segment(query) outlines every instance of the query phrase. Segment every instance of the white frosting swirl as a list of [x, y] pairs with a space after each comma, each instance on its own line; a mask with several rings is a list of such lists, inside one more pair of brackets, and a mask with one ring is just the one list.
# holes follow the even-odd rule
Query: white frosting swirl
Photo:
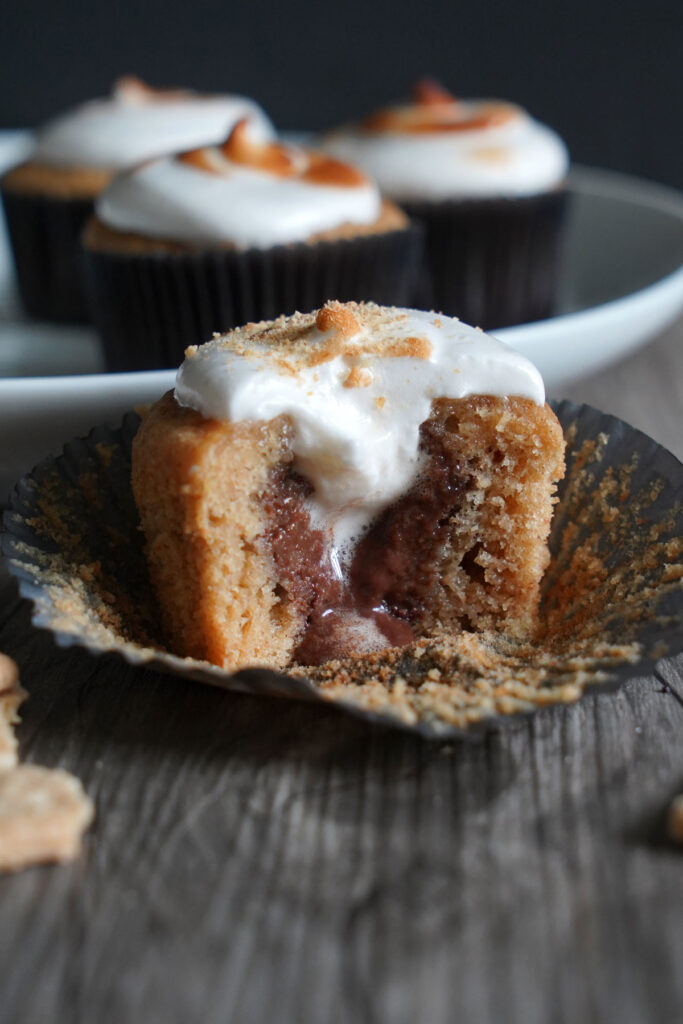
[[264, 139], [274, 137], [273, 126], [258, 104], [247, 98], [234, 95], [202, 95], [190, 92], [153, 90], [128, 84], [115, 90], [112, 97], [90, 101], [48, 123], [37, 134], [32, 160], [49, 165], [118, 170], [128, 168], [144, 161], [189, 148], [222, 141], [240, 118], [249, 117], [256, 137]]
[[310, 236], [347, 224], [370, 224], [379, 218], [382, 199], [375, 184], [352, 172], [359, 179], [349, 184], [320, 181], [308, 175], [314, 159], [322, 159], [299, 147], [276, 144], [271, 146], [287, 164], [286, 173], [231, 160], [226, 153], [230, 140], [225, 146], [202, 150], [199, 154], [203, 166], [196, 166], [179, 158], [164, 158], [117, 177], [96, 202], [97, 217], [106, 225], [116, 230], [192, 244], [209, 245], [231, 244], [239, 248], [261, 248], [307, 240]]
[[[419, 470], [419, 426], [428, 418], [433, 398], [460, 398], [475, 394], [526, 397], [541, 405], [545, 394], [540, 374], [528, 360], [495, 339], [450, 317], [426, 312], [364, 305], [331, 303], [318, 314], [295, 317], [232, 332], [187, 353], [176, 379], [175, 397], [179, 404], [196, 410], [208, 419], [267, 421], [285, 413], [292, 421], [294, 466], [315, 487], [311, 503], [315, 518], [332, 526], [335, 546], [347, 557], [352, 544], [375, 515], [408, 489]], [[332, 319], [320, 320], [331, 307]], [[333, 325], [341, 310], [340, 330]]]
[[[377, 181], [383, 193], [396, 200], [443, 200], [451, 198], [511, 197], [533, 195], [556, 187], [566, 175], [569, 163], [566, 146], [556, 133], [518, 108], [489, 101], [452, 101], [450, 127], [440, 127], [437, 119], [416, 129], [407, 119], [412, 107], [394, 108], [386, 119], [386, 126], [370, 127], [355, 126], [332, 133], [321, 141], [322, 148], [361, 167]], [[509, 116], [498, 120], [493, 116], [487, 125], [485, 113], [496, 109], [508, 112]], [[440, 112], [448, 114], [446, 103]]]

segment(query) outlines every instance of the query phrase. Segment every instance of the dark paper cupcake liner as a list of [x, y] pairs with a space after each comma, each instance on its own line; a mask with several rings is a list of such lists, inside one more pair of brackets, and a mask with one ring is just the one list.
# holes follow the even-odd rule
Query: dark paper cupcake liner
[[425, 258], [416, 302], [425, 308], [434, 308], [484, 329], [497, 328], [544, 319], [552, 313], [556, 295], [561, 234], [568, 198], [565, 189], [537, 196], [516, 198], [434, 202], [408, 202], [401, 204], [409, 216], [421, 222], [425, 230]]
[[83, 227], [93, 208], [93, 200], [79, 198], [65, 199], [19, 192], [4, 187], [1, 192], [14, 259], [18, 286], [23, 306], [28, 314], [35, 318], [58, 322], [88, 322], [89, 316], [83, 278], [82, 255], [80, 239]]
[[517, 646], [503, 638], [451, 637], [422, 641], [419, 657], [413, 646], [392, 652], [381, 685], [376, 679], [364, 687], [346, 684], [344, 662], [317, 670], [297, 670], [289, 674], [255, 667], [232, 674], [209, 664], [178, 657], [163, 647], [143, 551], [143, 540], [130, 486], [130, 453], [139, 418], [129, 413], [119, 430], [96, 427], [87, 438], [66, 444], [62, 457], [47, 459], [17, 485], [4, 519], [3, 550], [23, 596], [33, 601], [33, 624], [51, 631], [60, 646], [80, 645], [95, 655], [116, 653], [129, 663], [242, 692], [336, 703], [350, 714], [411, 730], [427, 738], [470, 737], [548, 705], [572, 703], [587, 690], [614, 688], [631, 676], [645, 674], [658, 659], [683, 649], [683, 465], [654, 441], [620, 421], [585, 406], [564, 402], [553, 405], [568, 438], [567, 475], [561, 486], [550, 539], [552, 559], [544, 581], [541, 631], [532, 644]]
[[223, 332], [242, 324], [318, 307], [331, 298], [347, 301], [371, 300], [384, 305], [408, 305], [414, 290], [421, 252], [421, 230], [415, 228], [337, 241], [274, 247], [266, 250], [171, 253], [150, 252], [126, 254], [86, 250], [86, 272], [92, 316], [102, 336], [107, 367], [111, 372], [177, 367], [187, 346], [209, 340], [214, 332]]

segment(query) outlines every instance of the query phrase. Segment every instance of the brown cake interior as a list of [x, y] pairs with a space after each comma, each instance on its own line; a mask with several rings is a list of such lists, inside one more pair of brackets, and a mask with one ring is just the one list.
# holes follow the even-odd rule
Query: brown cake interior
[[164, 618], [169, 646], [181, 655], [204, 659], [222, 666], [312, 664], [351, 652], [367, 626], [385, 646], [401, 645], [441, 625], [452, 630], [497, 628], [522, 636], [534, 626], [540, 580], [548, 559], [546, 540], [550, 523], [554, 482], [562, 476], [564, 442], [554, 413], [523, 398], [438, 399], [419, 433], [423, 468], [409, 491], [376, 518], [359, 542], [342, 581], [333, 571], [327, 534], [311, 526], [305, 502], [311, 486], [293, 471], [290, 426], [285, 416], [263, 423], [210, 421], [176, 404], [170, 392], [146, 417], [133, 449], [133, 487], [147, 541], [148, 565]]

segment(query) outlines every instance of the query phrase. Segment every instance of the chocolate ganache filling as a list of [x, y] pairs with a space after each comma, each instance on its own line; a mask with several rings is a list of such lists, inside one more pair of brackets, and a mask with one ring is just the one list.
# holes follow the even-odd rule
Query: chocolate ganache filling
[[262, 503], [270, 525], [265, 538], [275, 564], [282, 598], [291, 601], [304, 617], [305, 625], [293, 657], [300, 664], [314, 665], [363, 650], [409, 644], [438, 584], [439, 567], [453, 516], [457, 513], [470, 479], [447, 443], [448, 425], [429, 419], [420, 428], [421, 471], [411, 489], [377, 516], [357, 543], [348, 564], [340, 569], [331, 546], [329, 531], [312, 524], [306, 499], [314, 492], [309, 482], [288, 467], [281, 467], [274, 475]]

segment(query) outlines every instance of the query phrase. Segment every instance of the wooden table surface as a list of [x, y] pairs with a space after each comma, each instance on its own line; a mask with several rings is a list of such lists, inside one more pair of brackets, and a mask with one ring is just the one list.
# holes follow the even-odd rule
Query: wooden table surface
[[[660, 677], [636, 678], [615, 695], [589, 696], [575, 706], [545, 711], [471, 743], [429, 744], [391, 730], [367, 726], [331, 709], [230, 694], [54, 647], [50, 637], [32, 630], [27, 608], [6, 579], [0, 586], [0, 648], [17, 659], [29, 695], [19, 733], [24, 759], [75, 771], [98, 806], [81, 860], [69, 867], [42, 867], [0, 879], [0, 1024], [177, 1024], [379, 1022], [390, 1024], [553, 1024], [560, 1021], [677, 1024], [683, 1020], [683, 852], [666, 841], [663, 816], [670, 797], [683, 790], [683, 661], [662, 663]], [[636, 424], [683, 458], [683, 323], [630, 360], [568, 390], [566, 397], [590, 403]]]

